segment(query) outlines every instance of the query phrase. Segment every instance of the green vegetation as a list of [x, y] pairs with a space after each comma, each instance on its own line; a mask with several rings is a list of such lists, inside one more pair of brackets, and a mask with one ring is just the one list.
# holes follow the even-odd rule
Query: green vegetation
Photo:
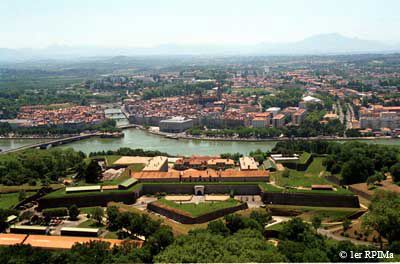
[[[34, 263], [91, 263], [95, 257], [96, 263], [145, 263], [162, 262], [175, 263], [189, 262], [193, 263], [224, 262], [275, 262], [338, 262], [351, 260], [350, 258], [340, 259], [337, 252], [344, 251], [362, 252], [366, 250], [374, 250], [374, 247], [357, 246], [347, 241], [335, 242], [317, 234], [314, 228], [300, 219], [295, 218], [285, 223], [278, 224], [269, 228], [280, 232], [278, 247], [268, 243], [263, 235], [263, 226], [269, 218], [268, 214], [262, 213], [252, 214], [248, 217], [240, 216], [235, 214], [226, 216], [224, 220], [217, 220], [212, 222], [205, 228], [192, 231], [188, 234], [174, 238], [170, 228], [166, 226], [161, 222], [153, 220], [146, 215], [125, 211], [115, 211], [113, 218], [116, 225], [112, 232], [109, 226], [105, 227], [120, 238], [134, 238], [137, 234], [146, 237], [142, 248], [137, 248], [128, 242], [111, 250], [106, 249], [110, 246], [105, 242], [93, 242], [76, 245], [69, 251], [47, 251], [40, 249], [34, 249], [29, 246], [22, 246], [0, 247], [0, 263], [10, 263], [11, 259], [17, 258], [23, 263], [27, 262]], [[90, 227], [93, 223], [88, 221], [81, 225]], [[377, 259], [360, 259], [360, 261], [377, 261]]]
[[127, 205], [120, 203], [110, 202], [108, 207], [107, 212], [109, 207], [115, 207], [122, 211], [130, 212], [142, 215], [146, 215], [151, 219], [155, 221], [159, 221], [168, 226], [172, 229], [173, 233], [177, 236], [181, 235], [185, 235], [189, 233], [190, 231], [201, 228], [205, 228], [208, 224], [181, 224], [175, 221], [169, 219], [149, 212], [145, 210], [141, 210], [137, 208]]
[[326, 166], [326, 170], [334, 174], [341, 174], [344, 184], [350, 184], [364, 182], [371, 176], [372, 176], [377, 172], [385, 172], [399, 161], [400, 154], [400, 150], [394, 147], [382, 145], [369, 144], [355, 141], [342, 143], [325, 141], [295, 141], [291, 142], [278, 142], [273, 151], [282, 152], [288, 152], [305, 151], [320, 154], [328, 154], [323, 165]]
[[87, 214], [91, 215], [93, 212], [93, 210], [97, 207], [80, 207], [79, 209], [81, 214]]
[[283, 89], [281, 90], [273, 96], [265, 96], [262, 102], [262, 106], [266, 109], [272, 107], [279, 107], [283, 109], [283, 108], [291, 106], [297, 106], [303, 95], [304, 91], [304, 90], [299, 88], [296, 88], [292, 89]]
[[277, 223], [279, 224], [274, 224], [270, 226], [267, 227], [266, 230], [276, 231], [281, 232], [283, 229], [285, 225], [285, 223]]
[[307, 164], [307, 163], [312, 156], [311, 154], [307, 152], [303, 152], [300, 156], [298, 162], [298, 163], [303, 164]]
[[[17, 192], [13, 193], [0, 193], [0, 209], [9, 209], [11, 208], [20, 202], [19, 197], [19, 193]], [[34, 194], [36, 192], [26, 192], [26, 197], [28, 197]]]
[[48, 220], [54, 217], [59, 217], [68, 216], [68, 209], [64, 207], [60, 207], [58, 208], [53, 208], [45, 209], [42, 211], [45, 218], [45, 219], [49, 219]]
[[[22, 184], [24, 185], [11, 185], [13, 186], [0, 185], [0, 193], [11, 193], [18, 192], [22, 190], [26, 191], [24, 192], [37, 191], [44, 187], [40, 185], [32, 186], [31, 186], [27, 184]], [[50, 184], [49, 187], [53, 189], [58, 189], [65, 186], [62, 184]]]
[[158, 151], [147, 150], [126, 148], [125, 147], [123, 148], [119, 148], [118, 150], [114, 151], [113, 150], [103, 151], [93, 152], [89, 154], [89, 157], [106, 156], [144, 156], [148, 157], [161, 156], [170, 156], [166, 153], [165, 153]]
[[231, 198], [225, 201], [217, 202], [203, 202], [198, 204], [192, 203], [182, 203], [171, 201], [169, 201], [164, 198], [157, 200], [157, 203], [160, 203], [179, 210], [188, 213], [193, 217], [197, 217], [215, 211], [227, 208], [236, 206], [240, 204], [241, 203], [236, 200]]
[[93, 219], [89, 219], [79, 224], [77, 227], [82, 228], [97, 228], [98, 226], [96, 222]]
[[230, 137], [237, 136], [240, 138], [258, 138], [260, 139], [277, 137], [284, 133], [284, 129], [272, 128], [258, 128], [246, 127], [230, 128], [220, 129], [204, 130], [200, 128], [195, 127], [188, 130], [187, 133], [196, 136], [203, 135], [209, 137]]
[[0, 183], [7, 185], [19, 185], [27, 183], [33, 186], [37, 185], [39, 182], [44, 183], [56, 182], [60, 177], [64, 177], [75, 171], [82, 162], [85, 156], [82, 152], [76, 152], [71, 149], [61, 150], [63, 149], [39, 150], [33, 149], [25, 151], [12, 153], [0, 156]]
[[215, 234], [202, 230], [197, 231], [192, 233], [187, 236], [177, 238], [177, 241], [170, 246], [159, 255], [155, 257], [155, 262], [182, 263], [189, 263], [228, 262], [232, 263], [241, 262], [264, 262], [268, 259], [268, 262], [285, 262], [286, 258], [280, 253], [277, 250], [272, 244], [266, 243], [261, 233], [255, 230], [247, 229], [243, 229], [233, 234], [226, 236]]
[[284, 177], [280, 171], [275, 172], [271, 173], [275, 180], [278, 185], [283, 186], [300, 187], [298, 186], [306, 187], [310, 187], [314, 184], [332, 184], [324, 178], [325, 167], [322, 165], [324, 158], [320, 157], [316, 157], [311, 163], [305, 171], [299, 171], [291, 169], [287, 169], [289, 173], [289, 177]]
[[320, 216], [324, 222], [332, 222], [341, 221], [347, 217], [352, 215], [361, 210], [357, 208], [330, 207], [318, 207], [304, 206], [282, 205], [268, 205], [268, 208], [272, 211], [291, 213], [295, 214], [298, 217], [306, 221], [311, 221], [314, 216]]
[[171, 85], [171, 84], [147, 90], [144, 91], [143, 95], [143, 99], [150, 99], [158, 97], [167, 97], [181, 95], [199, 94], [206, 90], [210, 90], [216, 85], [212, 82], [204, 82], [206, 83], [186, 84], [179, 84]]
[[125, 190], [105, 190], [101, 192], [84, 192], [70, 193], [66, 193], [65, 189], [61, 189], [50, 193], [43, 197], [43, 199], [62, 198], [68, 199], [70, 197], [76, 197], [97, 196], [107, 196], [111, 194], [120, 193], [120, 194], [133, 193], [133, 191], [139, 189], [141, 186], [141, 184], [136, 184]]
[[363, 226], [368, 230], [374, 230], [379, 233], [379, 240], [381, 248], [383, 247], [383, 243], [382, 238], [388, 239], [389, 246], [393, 251], [400, 252], [400, 247], [399, 243], [400, 239], [400, 230], [398, 227], [400, 224], [400, 194], [392, 192], [383, 191], [379, 191], [375, 193], [375, 194], [369, 207], [369, 212], [363, 217], [362, 222]]
[[68, 125], [47, 125], [31, 127], [13, 127], [7, 123], [0, 123], [0, 135], [6, 135], [10, 133], [22, 136], [27, 135], [37, 135], [45, 137], [51, 135], [76, 135], [80, 133], [85, 131], [89, 131], [94, 132], [94, 131], [107, 132], [116, 132], [121, 130], [116, 127], [115, 120], [106, 119], [99, 124], [90, 124]]

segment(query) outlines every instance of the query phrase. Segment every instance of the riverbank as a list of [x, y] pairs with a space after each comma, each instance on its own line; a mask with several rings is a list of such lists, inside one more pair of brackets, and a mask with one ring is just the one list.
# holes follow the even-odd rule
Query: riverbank
[[[246, 155], [253, 151], [259, 149], [265, 152], [271, 151], [279, 140], [252, 141], [250, 140], [245, 141], [231, 140], [204, 140], [201, 138], [181, 138], [177, 139], [165, 137], [156, 133], [151, 133], [145, 128], [139, 128], [136, 125], [135, 128], [127, 128], [123, 130], [125, 136], [122, 138], [107, 138], [93, 137], [65, 144], [60, 146], [56, 146], [56, 148], [72, 148], [77, 151], [81, 151], [87, 154], [94, 152], [112, 150], [117, 150], [122, 147], [133, 148], [133, 149], [140, 148], [146, 150], [157, 150], [179, 156], [204, 155], [212, 156], [224, 153], [240, 153]], [[28, 139], [0, 139], [0, 148], [4, 151], [45, 141], [46, 140]], [[383, 139], [375, 138], [365, 138], [357, 139], [351, 138], [350, 140], [356, 140], [370, 143], [396, 146], [400, 146], [400, 139], [387, 138]], [[344, 140], [331, 139], [340, 142], [344, 142]]]
[[166, 138], [180, 140], [178, 139], [193, 140], [216, 141], [241, 142], [270, 142], [296, 140], [308, 140], [315, 141], [319, 140], [330, 141], [340, 141], [363, 140], [377, 140], [400, 139], [400, 138], [394, 138], [389, 136], [377, 137], [343, 137], [329, 136], [307, 137], [282, 137], [260, 138], [250, 138], [228, 137], [215, 137], [197, 136], [189, 135], [185, 133], [170, 133], [162, 132], [154, 130], [147, 129], [141, 126], [136, 125], [135, 127], [142, 130], [157, 136], [162, 136]]

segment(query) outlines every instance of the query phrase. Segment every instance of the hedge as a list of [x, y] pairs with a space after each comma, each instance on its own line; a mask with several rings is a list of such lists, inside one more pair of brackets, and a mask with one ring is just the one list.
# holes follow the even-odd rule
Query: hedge
[[65, 207], [58, 207], [60, 208], [56, 208], [44, 209], [43, 212], [43, 216], [47, 218], [58, 217], [68, 216], [68, 209]]

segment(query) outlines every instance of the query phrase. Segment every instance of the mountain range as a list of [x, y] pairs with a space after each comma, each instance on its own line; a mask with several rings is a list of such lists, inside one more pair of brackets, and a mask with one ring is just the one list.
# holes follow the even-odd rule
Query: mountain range
[[0, 48], [0, 61], [17, 61], [41, 59], [73, 59], [81, 57], [116, 56], [160, 55], [316, 55], [339, 54], [362, 53], [390, 53], [400, 51], [400, 45], [391, 45], [376, 41], [348, 37], [336, 33], [315, 35], [296, 42], [284, 43], [261, 43], [253, 45], [191, 45], [169, 44], [160, 45], [152, 47], [134, 48], [108, 48], [93, 46], [77, 47], [53, 45], [43, 49], [18, 49]]

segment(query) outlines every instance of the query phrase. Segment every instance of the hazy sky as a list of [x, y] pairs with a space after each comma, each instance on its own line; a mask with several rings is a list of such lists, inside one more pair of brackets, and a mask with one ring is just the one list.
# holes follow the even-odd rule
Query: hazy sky
[[94, 45], [111, 47], [150, 46], [169, 43], [190, 44], [250, 44], [262, 42], [283, 42], [296, 41], [315, 34], [336, 32], [351, 37], [400, 43], [400, 0], [228, 0], [84, 0], [0, 0], [0, 47], [16, 48], [27, 47], [44, 47], [55, 44], [64, 45]]

